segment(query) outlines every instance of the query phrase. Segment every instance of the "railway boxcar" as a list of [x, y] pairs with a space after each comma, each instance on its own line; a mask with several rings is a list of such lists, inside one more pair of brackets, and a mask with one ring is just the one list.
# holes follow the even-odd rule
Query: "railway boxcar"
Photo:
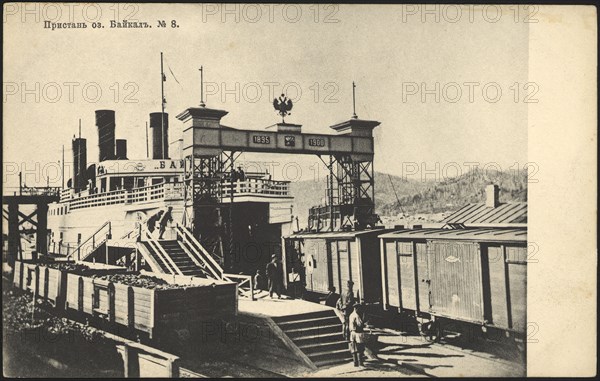
[[523, 228], [465, 228], [461, 229], [425, 229], [403, 230], [380, 235], [383, 302], [386, 309], [397, 308], [399, 312], [413, 314], [418, 318], [432, 319], [441, 318], [477, 324], [523, 335], [526, 328], [527, 231]]
[[379, 257], [378, 235], [390, 231], [383, 229], [373, 229], [371, 230], [340, 232], [297, 233], [285, 238], [285, 253], [287, 272], [291, 273], [291, 268], [295, 267], [304, 276], [307, 290], [318, 294], [326, 294], [330, 287], [335, 287], [337, 293], [344, 292], [348, 279], [353, 281], [355, 295], [362, 301], [370, 303], [381, 301], [381, 271]]

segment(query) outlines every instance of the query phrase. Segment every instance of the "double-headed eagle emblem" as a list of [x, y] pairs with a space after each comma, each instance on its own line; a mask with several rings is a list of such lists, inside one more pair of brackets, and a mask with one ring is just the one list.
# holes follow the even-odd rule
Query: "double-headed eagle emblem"
[[291, 100], [287, 98], [283, 93], [279, 98], [274, 98], [273, 102], [273, 106], [277, 112], [282, 118], [282, 122], [285, 123], [284, 117], [288, 115], [291, 115], [291, 110], [293, 106], [293, 104]]

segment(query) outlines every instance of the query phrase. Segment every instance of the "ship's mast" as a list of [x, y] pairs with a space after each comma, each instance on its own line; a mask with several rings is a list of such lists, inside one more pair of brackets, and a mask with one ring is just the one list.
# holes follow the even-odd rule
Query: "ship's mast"
[[162, 149], [161, 149], [163, 158], [163, 160], [165, 155], [164, 126], [164, 116], [165, 106], [164, 89], [164, 85], [165, 77], [163, 67], [163, 54], [161, 51], [161, 108], [162, 106], [161, 115], [161, 133], [162, 145]]
[[65, 160], [65, 156], [64, 143], [62, 146], [62, 189], [66, 188], [65, 187], [64, 174], [65, 169], [65, 165], [64, 160]]

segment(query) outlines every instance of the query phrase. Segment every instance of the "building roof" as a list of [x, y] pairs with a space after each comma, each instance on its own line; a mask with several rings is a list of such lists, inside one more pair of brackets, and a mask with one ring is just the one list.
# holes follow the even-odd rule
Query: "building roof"
[[403, 230], [380, 235], [379, 238], [412, 239], [438, 239], [478, 241], [493, 242], [527, 242], [527, 230], [523, 228], [466, 228], [462, 229], [425, 229]]
[[391, 229], [378, 228], [380, 229], [374, 229], [355, 231], [348, 231], [326, 232], [303, 232], [295, 233], [283, 238], [329, 238], [338, 239], [353, 238], [364, 235], [369, 234], [380, 234], [385, 233], [391, 231]]
[[527, 224], [527, 202], [517, 202], [515, 203], [504, 203], [494, 208], [486, 206], [486, 203], [474, 203], [468, 204], [463, 207], [446, 218], [443, 222], [451, 224], [485, 224], [489, 225], [504, 224]]

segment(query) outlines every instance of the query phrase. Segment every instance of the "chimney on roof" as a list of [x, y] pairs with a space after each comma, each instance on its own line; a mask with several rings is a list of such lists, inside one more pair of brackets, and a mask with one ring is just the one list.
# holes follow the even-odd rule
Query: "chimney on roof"
[[499, 200], [499, 188], [496, 184], [491, 184], [486, 187], [486, 207], [495, 208], [500, 205]]

